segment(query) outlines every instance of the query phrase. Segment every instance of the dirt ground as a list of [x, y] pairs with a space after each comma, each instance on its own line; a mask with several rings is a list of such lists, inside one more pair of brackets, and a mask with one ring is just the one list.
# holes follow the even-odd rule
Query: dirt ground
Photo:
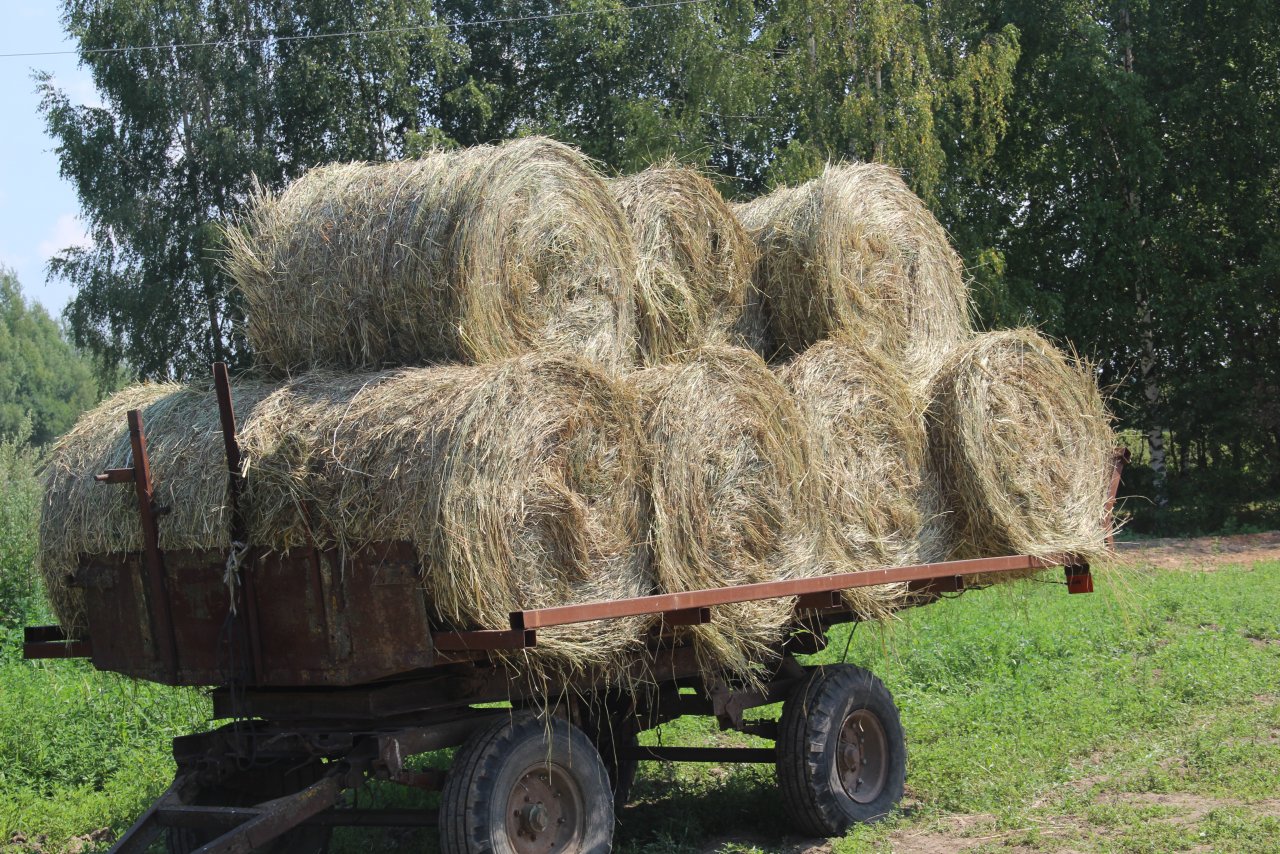
[[1183, 539], [1166, 538], [1117, 543], [1117, 561], [1119, 565], [1164, 569], [1187, 569], [1211, 571], [1222, 566], [1235, 565], [1247, 565], [1256, 561], [1280, 560], [1280, 531], [1267, 533]]

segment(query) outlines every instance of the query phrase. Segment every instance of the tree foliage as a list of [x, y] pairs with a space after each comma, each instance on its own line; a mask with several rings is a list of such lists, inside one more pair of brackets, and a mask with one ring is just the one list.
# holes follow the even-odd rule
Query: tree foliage
[[[1093, 360], [1115, 392], [1122, 425], [1141, 428], [1177, 470], [1214, 465], [1280, 483], [1280, 284], [1280, 19], [1271, 0], [947, 0], [695, 0], [680, 3], [645, 0], [347, 0], [166, 0], [64, 0], [65, 20], [100, 91], [102, 108], [76, 107], [45, 77], [43, 108], [66, 174], [77, 185], [95, 245], [62, 253], [52, 267], [78, 287], [67, 317], [76, 339], [108, 364], [126, 360], [147, 378], [203, 373], [210, 358], [246, 359], [238, 301], [218, 266], [217, 223], [238, 212], [256, 178], [271, 188], [328, 159], [407, 157], [434, 146], [471, 145], [542, 131], [577, 144], [609, 168], [629, 172], [669, 156], [709, 167], [729, 196], [749, 196], [781, 183], [805, 180], [834, 159], [876, 159], [897, 166], [948, 227], [969, 266], [983, 325], [1036, 324]], [[101, 53], [97, 49], [200, 41], [202, 47]]]
[[82, 411], [96, 401], [99, 390], [89, 363], [69, 345], [56, 323], [41, 306], [25, 301], [16, 276], [0, 268], [0, 439], [12, 439], [18, 436], [38, 444], [45, 444], [69, 428]]

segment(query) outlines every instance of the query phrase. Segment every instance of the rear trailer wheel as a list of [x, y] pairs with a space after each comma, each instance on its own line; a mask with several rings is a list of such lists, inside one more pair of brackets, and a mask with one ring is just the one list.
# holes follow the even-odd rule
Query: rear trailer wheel
[[458, 750], [441, 795], [439, 827], [441, 854], [605, 854], [611, 848], [614, 821], [613, 799], [608, 774], [595, 747], [583, 732], [560, 718], [541, 718], [519, 711], [509, 719], [478, 731]]
[[785, 809], [799, 830], [811, 835], [829, 837], [843, 834], [855, 822], [873, 822], [886, 816], [902, 798], [905, 784], [906, 748], [898, 711], [886, 686], [870, 672], [850, 664], [815, 668], [810, 676], [784, 704], [777, 742], [777, 772]]

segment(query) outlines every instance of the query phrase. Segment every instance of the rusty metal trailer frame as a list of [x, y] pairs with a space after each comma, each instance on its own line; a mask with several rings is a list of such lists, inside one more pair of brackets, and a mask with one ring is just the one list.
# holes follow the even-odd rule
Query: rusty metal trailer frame
[[[1090, 566], [1071, 555], [1016, 555], [931, 563], [511, 612], [508, 627], [469, 630], [431, 629], [429, 648], [398, 674], [344, 687], [272, 684], [250, 572], [237, 579], [233, 570], [249, 550], [241, 504], [240, 453], [226, 367], [219, 363], [214, 370], [228, 468], [232, 552], [240, 551], [226, 577], [228, 643], [246, 651], [243, 674], [213, 691], [214, 718], [234, 718], [233, 724], [173, 741], [178, 770], [174, 783], [110, 850], [122, 854], [141, 852], [165, 829], [201, 828], [217, 837], [188, 849], [195, 854], [232, 854], [255, 850], [288, 832], [311, 827], [433, 824], [433, 817], [402, 810], [336, 809], [344, 793], [374, 778], [429, 789], [441, 787], [441, 772], [409, 772], [403, 761], [413, 755], [462, 744], [473, 730], [509, 713], [476, 706], [503, 700], [557, 714], [606, 736], [618, 720], [641, 721], [643, 730], [684, 714], [714, 715], [721, 727], [776, 738], [777, 723], [744, 720], [745, 710], [784, 700], [807, 675], [792, 655], [822, 649], [828, 626], [860, 619], [843, 601], [843, 590], [905, 582], [917, 606], [965, 589], [967, 578], [1064, 566], [1069, 593], [1093, 592]], [[77, 573], [76, 583], [90, 587], [134, 583], [118, 596], [144, 602], [155, 666], [141, 671], [125, 670], [117, 663], [135, 650], [111, 650], [91, 637], [68, 638], [58, 626], [28, 627], [24, 639], [24, 658], [94, 658], [95, 665], [173, 684], [189, 684], [205, 671], [186, 664], [170, 583], [174, 562], [209, 569], [233, 555], [167, 555], [159, 548], [158, 517], [142, 414], [136, 410], [127, 413], [133, 464], [97, 475], [102, 483], [135, 485], [144, 553], [105, 566], [89, 562]], [[515, 680], [490, 654], [536, 646], [538, 630], [582, 622], [639, 616], [659, 616], [646, 661], [635, 661], [635, 678], [652, 687], [644, 698], [619, 694], [614, 681], [597, 675], [548, 687]], [[691, 648], [678, 642], [674, 627], [709, 623], [714, 606], [795, 596], [794, 632], [777, 650], [776, 669], [760, 686], [737, 685], [703, 673]], [[643, 759], [678, 761], [773, 762], [774, 749], [640, 747], [624, 733], [606, 738], [613, 763]], [[323, 555], [315, 547], [296, 565], [280, 565], [323, 587]], [[275, 785], [242, 803], [225, 803], [244, 781], [245, 769]], [[1117, 450], [1106, 513], [1109, 519], [1128, 451]], [[382, 544], [374, 550], [384, 565], [407, 561], [402, 544]]]

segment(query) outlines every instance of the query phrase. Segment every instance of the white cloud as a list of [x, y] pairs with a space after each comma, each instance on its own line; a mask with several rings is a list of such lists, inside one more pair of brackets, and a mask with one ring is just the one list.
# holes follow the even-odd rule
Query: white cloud
[[46, 261], [58, 252], [70, 247], [91, 247], [93, 243], [76, 214], [67, 213], [59, 216], [47, 237], [38, 244], [38, 252], [41, 259]]

